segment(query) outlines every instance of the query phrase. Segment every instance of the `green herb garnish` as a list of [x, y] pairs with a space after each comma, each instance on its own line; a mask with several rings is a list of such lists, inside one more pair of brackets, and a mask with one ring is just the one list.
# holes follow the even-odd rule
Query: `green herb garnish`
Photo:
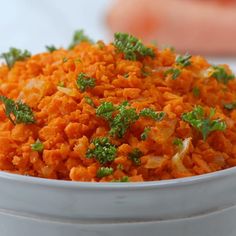
[[176, 59], [176, 64], [182, 67], [186, 67], [191, 65], [191, 61], [190, 60], [192, 56], [188, 54], [184, 54], [186, 55], [179, 55]]
[[19, 123], [30, 124], [35, 123], [35, 119], [32, 111], [30, 107], [26, 104], [20, 101], [15, 102], [15, 101], [4, 96], [0, 96], [0, 101], [4, 104], [5, 108], [5, 113], [8, 118], [14, 125]]
[[91, 148], [87, 150], [86, 157], [89, 158], [94, 158], [101, 164], [105, 164], [108, 162], [112, 162], [115, 158], [117, 149], [116, 149], [115, 145], [111, 144], [108, 138], [106, 137], [102, 137], [100, 138], [95, 138], [92, 142], [92, 143], [94, 146], [95, 147], [91, 149]]
[[231, 110], [236, 109], [236, 102], [231, 102], [233, 103], [228, 103], [224, 104], [224, 108], [228, 110]]
[[145, 127], [144, 131], [143, 132], [140, 137], [141, 137], [141, 140], [146, 140], [148, 137], [148, 135], [151, 130], [151, 128], [149, 127]]
[[100, 178], [111, 175], [112, 173], [113, 175], [113, 168], [111, 167], [102, 167], [98, 169], [97, 173], [97, 177]]
[[212, 115], [213, 117], [215, 113], [215, 109], [212, 108], [208, 117], [206, 116], [204, 111], [202, 107], [200, 106], [196, 106], [191, 112], [185, 113], [182, 115], [182, 119], [186, 122], [187, 122], [201, 133], [204, 141], [208, 138], [207, 137], [211, 132], [219, 130], [220, 131], [224, 131], [226, 128], [226, 123], [220, 119], [212, 120]]
[[115, 179], [111, 181], [113, 182], [129, 182], [129, 177], [127, 176], [123, 176], [123, 177], [117, 180]]
[[113, 112], [117, 110], [117, 107], [114, 106], [112, 102], [103, 102], [96, 110], [96, 115], [103, 118], [104, 119], [108, 121], [112, 121], [113, 117]]
[[34, 144], [31, 144], [31, 148], [33, 151], [42, 152], [44, 148], [44, 145], [38, 138]]
[[119, 137], [117, 138], [122, 138], [126, 132], [130, 127], [133, 124], [138, 120], [140, 116], [151, 118], [155, 120], [155, 121], [159, 121], [162, 120], [165, 114], [164, 112], [156, 112], [150, 108], [147, 108], [143, 109], [138, 115], [134, 108], [130, 107], [130, 105], [127, 101], [122, 103], [122, 104], [118, 106], [114, 106], [112, 102], [105, 102], [100, 105], [96, 110], [96, 115], [108, 121], [110, 126], [110, 135], [114, 137], [115, 136]]
[[[111, 129], [110, 130], [110, 135], [113, 136], [117, 136], [118, 138], [122, 138], [127, 130], [132, 124], [136, 122], [139, 117], [134, 108], [130, 108], [129, 106], [130, 106], [128, 102], [125, 102], [118, 106], [114, 106], [113, 103], [109, 102], [104, 102], [97, 108], [96, 113], [99, 116], [103, 118], [108, 121]], [[113, 114], [116, 110], [118, 114], [113, 115]]]
[[183, 143], [182, 139], [178, 138], [176, 138], [173, 140], [173, 144], [180, 148], [184, 147], [183, 146]]
[[117, 108], [119, 112], [118, 113], [110, 123], [111, 130], [110, 131], [110, 135], [114, 137], [115, 136], [119, 137], [117, 138], [122, 138], [131, 125], [137, 121], [139, 117], [137, 114], [135, 109], [128, 106], [130, 106], [128, 102], [124, 102]]
[[197, 97], [199, 97], [200, 93], [200, 91], [198, 87], [193, 87], [192, 91], [194, 96]]
[[135, 165], [140, 165], [141, 163], [140, 157], [144, 155], [143, 154], [138, 148], [134, 148], [128, 155], [129, 159], [133, 161]]
[[150, 108], [144, 108], [144, 109], [140, 111], [139, 115], [143, 117], [146, 117], [154, 119], [156, 121], [160, 121], [164, 118], [165, 114], [165, 112], [157, 112]]
[[85, 35], [83, 30], [76, 30], [78, 31], [74, 31], [76, 32], [74, 33], [72, 41], [69, 47], [69, 49], [73, 49], [74, 47], [82, 42], [88, 42], [93, 43], [93, 41], [86, 35]]
[[93, 107], [95, 107], [95, 105], [93, 101], [90, 97], [86, 96], [84, 97], [85, 99], [86, 103]]
[[228, 80], [231, 80], [235, 78], [235, 75], [231, 74], [228, 74], [223, 66], [213, 66], [211, 67], [215, 70], [214, 71], [211, 76], [216, 79], [220, 82], [226, 84], [230, 81]]
[[167, 76], [165, 75], [171, 74], [172, 75], [172, 79], [175, 80], [180, 76], [181, 72], [181, 70], [177, 68], [172, 68], [168, 69], [167, 71], [165, 71], [164, 75]]
[[84, 73], [80, 73], [78, 76], [76, 83], [80, 90], [82, 92], [86, 91], [88, 88], [92, 88], [95, 87], [96, 83], [96, 80], [95, 79], [90, 77], [86, 74]]
[[115, 33], [114, 38], [114, 45], [118, 50], [120, 52], [124, 53], [124, 55], [125, 59], [130, 60], [138, 60], [140, 57], [149, 56], [153, 58], [155, 55], [153, 49], [147, 47], [142, 44], [141, 40], [138, 39], [131, 35], [125, 33], [121, 33], [117, 32], [119, 33]]
[[45, 46], [47, 51], [50, 52], [56, 51], [57, 49], [54, 45], [46, 46], [48, 45]]
[[3, 58], [5, 61], [8, 67], [9, 68], [11, 69], [14, 65], [16, 61], [22, 61], [30, 57], [31, 57], [31, 53], [29, 51], [25, 50], [23, 51], [19, 49], [15, 48], [10, 48], [9, 52], [3, 53], [0, 55], [0, 58]]

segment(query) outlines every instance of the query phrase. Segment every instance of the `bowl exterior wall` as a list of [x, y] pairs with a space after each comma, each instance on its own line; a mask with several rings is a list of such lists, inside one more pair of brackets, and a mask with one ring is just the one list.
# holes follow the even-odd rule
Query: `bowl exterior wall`
[[95, 188], [89, 187], [81, 187], [78, 182], [78, 187], [63, 186], [42, 184], [34, 184], [34, 182], [15, 181], [14, 179], [0, 178], [0, 187], [1, 191], [0, 198], [0, 209], [5, 210], [45, 217], [54, 217], [60, 219], [95, 220], [102, 220], [106, 221], [111, 220], [160, 220], [175, 219], [203, 214], [236, 205], [236, 170], [229, 175], [225, 175], [215, 178], [206, 178], [205, 180], [173, 185], [153, 185], [146, 188], [132, 187], [107, 188], [96, 186]]

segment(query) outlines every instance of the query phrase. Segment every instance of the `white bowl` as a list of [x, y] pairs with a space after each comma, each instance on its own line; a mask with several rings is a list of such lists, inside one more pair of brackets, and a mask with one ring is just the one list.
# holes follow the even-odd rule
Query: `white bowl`
[[58, 236], [62, 235], [71, 236], [77, 235], [84, 236], [107, 236], [129, 235], [143, 236], [145, 231], [147, 235], [170, 236], [172, 231], [175, 236], [209, 236], [236, 236], [236, 225], [234, 221], [236, 214], [236, 168], [231, 168], [226, 170], [198, 176], [173, 180], [136, 183], [96, 183], [74, 182], [43, 179], [0, 172], [0, 228], [1, 236], [36, 236], [40, 235]]

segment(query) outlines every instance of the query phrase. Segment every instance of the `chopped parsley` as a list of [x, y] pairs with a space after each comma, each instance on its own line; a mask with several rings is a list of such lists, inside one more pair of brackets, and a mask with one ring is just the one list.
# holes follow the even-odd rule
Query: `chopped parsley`
[[173, 140], [173, 144], [180, 148], [184, 147], [183, 146], [183, 143], [182, 139], [178, 138], [176, 138]]
[[88, 42], [93, 43], [93, 41], [86, 35], [85, 35], [83, 30], [76, 30], [78, 31], [74, 31], [76, 32], [74, 33], [72, 41], [69, 47], [69, 49], [73, 49], [74, 47], [82, 42]]
[[113, 104], [112, 102], [103, 102], [96, 110], [96, 115], [103, 118], [104, 119], [108, 121], [111, 121], [113, 118], [113, 112], [117, 110], [117, 109]]
[[141, 137], [141, 140], [146, 140], [148, 137], [148, 135], [151, 130], [151, 128], [149, 127], [145, 127], [144, 131], [143, 132], [140, 137]]
[[129, 107], [129, 103], [127, 102], [125, 102], [118, 106], [118, 113], [110, 123], [111, 130], [110, 131], [110, 135], [114, 137], [115, 136], [119, 137], [117, 138], [122, 138], [131, 125], [137, 121], [139, 117], [137, 114], [135, 109]]
[[150, 108], [146, 108], [142, 110], [139, 114], [136, 112], [135, 108], [130, 107], [130, 104], [126, 101], [121, 104], [122, 105], [116, 106], [114, 106], [112, 102], [103, 102], [96, 110], [96, 115], [108, 121], [110, 126], [110, 135], [114, 137], [117, 136], [118, 138], [122, 138], [133, 123], [134, 124], [140, 117], [141, 116], [151, 118], [155, 120], [155, 121], [159, 121], [162, 120], [165, 114], [164, 112], [156, 112], [152, 109]]
[[219, 130], [220, 131], [224, 131], [226, 128], [226, 124], [223, 120], [219, 119], [212, 120], [212, 115], [213, 117], [215, 113], [215, 109], [212, 108], [209, 116], [207, 117], [204, 110], [201, 106], [196, 106], [191, 112], [185, 113], [182, 115], [182, 119], [193, 127], [201, 133], [204, 141], [206, 140], [208, 136], [211, 132]]
[[0, 102], [2, 102], [4, 104], [5, 108], [5, 113], [8, 118], [14, 125], [19, 123], [30, 124], [35, 123], [35, 119], [32, 111], [30, 107], [26, 104], [20, 101], [15, 102], [15, 101], [4, 96], [0, 96]]
[[186, 67], [191, 65], [191, 61], [190, 60], [192, 56], [188, 54], [184, 54], [186, 55], [179, 55], [176, 59], [176, 64], [182, 67]]
[[93, 107], [95, 107], [95, 105], [93, 101], [90, 97], [86, 96], [85, 95], [85, 99], [86, 103]]
[[127, 176], [123, 176], [123, 177], [117, 180], [115, 179], [111, 181], [113, 182], [129, 182], [129, 177]]
[[50, 52], [56, 51], [57, 49], [54, 45], [46, 46], [48, 45], [45, 46], [47, 51]]
[[236, 109], [236, 102], [231, 102], [233, 103], [228, 103], [224, 104], [224, 108], [228, 110], [231, 110]]
[[154, 119], [156, 121], [160, 121], [164, 118], [165, 114], [165, 112], [157, 112], [150, 108], [143, 108], [145, 109], [141, 110], [139, 115], [143, 117], [146, 117]]
[[[128, 102], [124, 102], [120, 105], [118, 106], [114, 106], [113, 103], [109, 102], [104, 102], [97, 108], [96, 112], [97, 116], [99, 116], [103, 118], [108, 121], [111, 129], [110, 130], [110, 135], [113, 136], [117, 136], [118, 138], [122, 138], [126, 132], [129, 127], [138, 120], [139, 117], [134, 108], [130, 108], [129, 106], [130, 106]], [[117, 111], [117, 115], [113, 115], [114, 111]]]
[[81, 73], [78, 75], [77, 82], [76, 80], [77, 85], [79, 88], [81, 92], [85, 92], [88, 88], [92, 88], [95, 87], [96, 83], [96, 80], [95, 79], [90, 77], [86, 74], [85, 73]]
[[86, 154], [86, 157], [89, 158], [94, 158], [101, 164], [105, 164], [109, 162], [112, 162], [115, 158], [117, 150], [115, 146], [116, 145], [111, 144], [108, 138], [106, 137], [102, 137], [98, 138], [95, 138], [92, 142], [92, 143], [94, 146], [94, 148], [89, 148]]
[[214, 71], [211, 76], [217, 80], [219, 82], [226, 84], [230, 81], [228, 80], [231, 80], [235, 78], [235, 75], [231, 74], [228, 74], [223, 66], [214, 66], [212, 67]]
[[119, 33], [115, 33], [114, 38], [114, 45], [117, 49], [120, 52], [124, 53], [124, 55], [125, 59], [134, 61], [139, 59], [140, 57], [149, 56], [153, 58], [155, 55], [153, 49], [147, 47], [142, 44], [141, 40], [138, 39], [131, 35], [125, 33], [121, 33], [117, 32]]
[[31, 144], [31, 148], [33, 151], [42, 152], [44, 149], [44, 145], [38, 138], [34, 144]]
[[124, 78], [128, 78], [129, 77], [129, 73], [125, 73], [123, 76]]
[[102, 167], [98, 169], [97, 173], [97, 177], [100, 178], [111, 175], [112, 173], [113, 175], [113, 168], [111, 167]]
[[167, 71], [165, 71], [164, 75], [167, 76], [165, 75], [171, 74], [172, 75], [172, 79], [175, 80], [180, 76], [181, 72], [181, 70], [177, 68], [172, 68], [168, 69]]
[[197, 87], [193, 87], [192, 91], [194, 96], [197, 97], [199, 97], [200, 93], [200, 89]]
[[11, 69], [14, 65], [16, 61], [22, 61], [30, 57], [31, 57], [31, 53], [29, 51], [25, 50], [23, 51], [19, 49], [15, 48], [11, 47], [13, 48], [10, 48], [9, 52], [2, 53], [0, 56], [1, 59], [2, 57], [5, 61], [8, 67], [9, 68]]
[[144, 156], [143, 155], [143, 154], [138, 148], [134, 148], [128, 155], [129, 159], [133, 161], [135, 165], [140, 165], [141, 163], [140, 157]]

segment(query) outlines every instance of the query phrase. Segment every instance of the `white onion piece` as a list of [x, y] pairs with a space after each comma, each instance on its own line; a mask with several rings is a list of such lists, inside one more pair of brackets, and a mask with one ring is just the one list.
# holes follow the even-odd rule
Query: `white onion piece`
[[165, 157], [155, 156], [150, 156], [148, 159], [146, 165], [145, 163], [145, 168], [149, 169], [153, 169], [160, 168], [166, 160], [166, 158]]
[[57, 86], [57, 90], [69, 96], [73, 96], [71, 97], [75, 96], [75, 91], [73, 89], [60, 86]]
[[183, 141], [183, 146], [181, 150], [175, 154], [172, 158], [172, 163], [178, 171], [183, 172], [189, 172], [185, 166], [184, 167], [183, 160], [184, 156], [186, 155], [189, 150], [191, 142], [191, 137], [187, 138]]

